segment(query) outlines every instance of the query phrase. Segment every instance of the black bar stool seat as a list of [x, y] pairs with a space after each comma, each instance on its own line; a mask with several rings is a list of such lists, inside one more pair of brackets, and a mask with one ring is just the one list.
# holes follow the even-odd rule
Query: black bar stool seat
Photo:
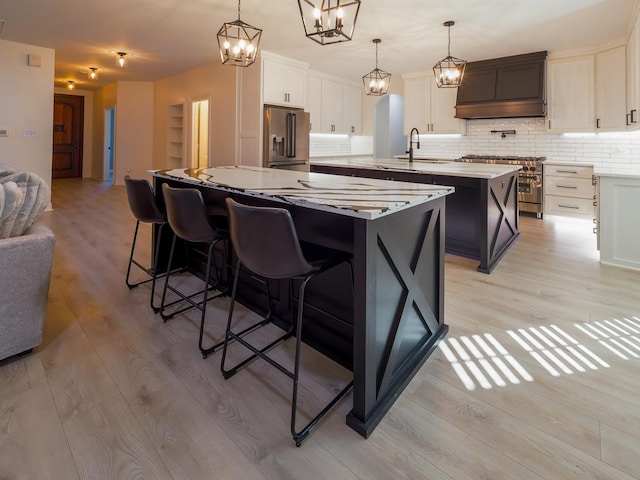
[[[224, 345], [221, 362], [221, 370], [225, 379], [235, 375], [238, 370], [256, 358], [261, 358], [290, 378], [293, 383], [291, 407], [291, 434], [298, 448], [315, 425], [341, 399], [349, 392], [353, 385], [353, 381], [349, 382], [310, 422], [298, 431], [296, 425], [297, 404], [305, 289], [310, 280], [331, 268], [346, 262], [351, 269], [351, 279], [353, 283], [353, 273], [350, 254], [311, 243], [299, 241], [292, 218], [288, 210], [281, 208], [246, 206], [227, 197], [230, 228], [230, 238], [238, 259], [235, 270]], [[292, 280], [301, 281], [298, 293], [297, 316], [292, 320], [290, 329], [266, 346], [259, 348], [248, 342], [244, 334], [248, 329], [238, 332], [232, 331], [232, 321], [239, 274], [241, 265], [248, 270], [267, 279], [289, 280], [290, 300], [290, 308], [293, 313]], [[294, 366], [292, 371], [266, 354], [275, 346], [295, 333], [296, 338]], [[233, 339], [251, 351], [251, 355], [230, 368], [225, 367], [226, 356], [228, 345]], [[266, 316], [253, 326], [259, 327], [269, 323], [270, 319]]]
[[[221, 275], [215, 263], [215, 246], [220, 241], [227, 242], [229, 237], [227, 217], [221, 216], [209, 216], [200, 191], [192, 188], [173, 188], [163, 183], [162, 189], [167, 213], [168, 222], [175, 235], [173, 239], [169, 257], [169, 266], [172, 265], [177, 237], [187, 242], [206, 244], [207, 248], [206, 269], [204, 279], [204, 285], [202, 290], [191, 294], [186, 294], [170, 283], [171, 273], [167, 274], [163, 292], [160, 313], [164, 321], [172, 318], [178, 314], [194, 308], [200, 309], [201, 315], [199, 338], [199, 350], [205, 358], [222, 345], [222, 341], [210, 347], [204, 347], [203, 343], [207, 303], [210, 300], [223, 296], [225, 291], [209, 297], [209, 292], [218, 288], [222, 285]], [[166, 303], [167, 289], [179, 296], [178, 302], [183, 301], [187, 304], [180, 309], [167, 313], [166, 309], [177, 302]], [[203, 295], [202, 301], [195, 301], [193, 297]], [[212, 269], [215, 273], [215, 280], [211, 283]], [[227, 249], [223, 248], [226, 266]]]

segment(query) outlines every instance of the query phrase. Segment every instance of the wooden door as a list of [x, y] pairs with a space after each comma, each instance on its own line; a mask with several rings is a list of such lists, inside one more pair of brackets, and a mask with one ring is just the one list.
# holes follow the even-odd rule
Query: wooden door
[[84, 112], [84, 97], [71, 95], [54, 94], [53, 137], [52, 178], [59, 178], [82, 177], [83, 132]]

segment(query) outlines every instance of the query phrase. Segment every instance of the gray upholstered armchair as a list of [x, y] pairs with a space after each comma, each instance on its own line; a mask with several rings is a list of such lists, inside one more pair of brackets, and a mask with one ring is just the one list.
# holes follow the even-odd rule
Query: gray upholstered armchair
[[28, 351], [40, 344], [42, 340], [43, 324], [46, 309], [52, 263], [55, 238], [50, 229], [41, 222], [36, 222], [23, 235], [0, 239], [0, 359]]
[[43, 324], [47, 302], [55, 239], [53, 234], [47, 225], [35, 222], [50, 200], [50, 188], [38, 175], [11, 169], [4, 170], [0, 169], [0, 359], [28, 351], [40, 344], [42, 340]]

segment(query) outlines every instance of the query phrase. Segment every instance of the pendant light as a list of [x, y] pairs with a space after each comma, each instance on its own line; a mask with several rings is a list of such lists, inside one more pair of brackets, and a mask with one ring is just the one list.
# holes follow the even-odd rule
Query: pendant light
[[118, 54], [117, 65], [121, 68], [125, 68], [127, 65], [127, 61], [126, 57], [127, 53], [125, 52], [116, 52], [117, 56]]
[[70, 90], [74, 90], [75, 88], [75, 81], [72, 80], [68, 80], [67, 83], [67, 89]]
[[224, 23], [217, 34], [217, 39], [222, 63], [226, 65], [235, 66], [246, 67], [254, 63], [257, 55], [261, 38], [262, 30], [252, 26], [240, 20], [240, 0], [238, 0], [238, 19], [231, 22]]
[[450, 56], [450, 28], [456, 23], [453, 21], [446, 21], [443, 25], [448, 28], [448, 56], [436, 64], [433, 68], [436, 82], [438, 87], [457, 87], [461, 84], [467, 61]]
[[95, 67], [91, 67], [89, 68], [90, 72], [87, 75], [88, 79], [91, 80], [96, 80], [98, 79], [97, 68]]
[[361, 1], [359, 0], [330, 0], [298, 0], [300, 12], [306, 36], [319, 44], [324, 45], [346, 41], [350, 41], [353, 35]]
[[381, 39], [373, 39], [372, 41], [376, 46], [376, 68], [366, 75], [362, 77], [366, 95], [381, 96], [387, 94], [391, 76], [392, 75], [378, 68], [378, 44], [381, 43]]

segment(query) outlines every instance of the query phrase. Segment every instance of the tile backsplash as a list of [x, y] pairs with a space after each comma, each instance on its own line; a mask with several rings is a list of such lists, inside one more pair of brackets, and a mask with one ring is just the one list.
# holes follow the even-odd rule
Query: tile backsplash
[[[595, 166], [617, 168], [640, 168], [640, 133], [626, 132], [622, 133], [568, 134], [551, 133], [547, 130], [545, 118], [518, 118], [516, 119], [495, 119], [467, 120], [467, 135], [436, 136], [420, 135], [421, 147], [418, 155], [451, 158], [455, 158], [468, 154], [484, 154], [526, 156], [543, 156], [550, 160], [566, 162], [584, 162], [591, 163]], [[515, 134], [507, 134], [503, 139], [501, 133], [491, 133], [492, 130], [515, 130]]]
[[[526, 156], [543, 156], [550, 160], [566, 162], [586, 162], [598, 167], [603, 167], [624, 169], [640, 168], [640, 132], [584, 134], [562, 134], [548, 132], [545, 118], [518, 118], [514, 119], [493, 119], [467, 120], [467, 135], [420, 135], [421, 149], [416, 151], [416, 156], [425, 157], [455, 158], [469, 154], [484, 154]], [[311, 135], [310, 146], [310, 156], [364, 155], [373, 153], [373, 136], [321, 135]], [[492, 130], [515, 130], [516, 134], [507, 134], [503, 139], [501, 133], [491, 133]]]

